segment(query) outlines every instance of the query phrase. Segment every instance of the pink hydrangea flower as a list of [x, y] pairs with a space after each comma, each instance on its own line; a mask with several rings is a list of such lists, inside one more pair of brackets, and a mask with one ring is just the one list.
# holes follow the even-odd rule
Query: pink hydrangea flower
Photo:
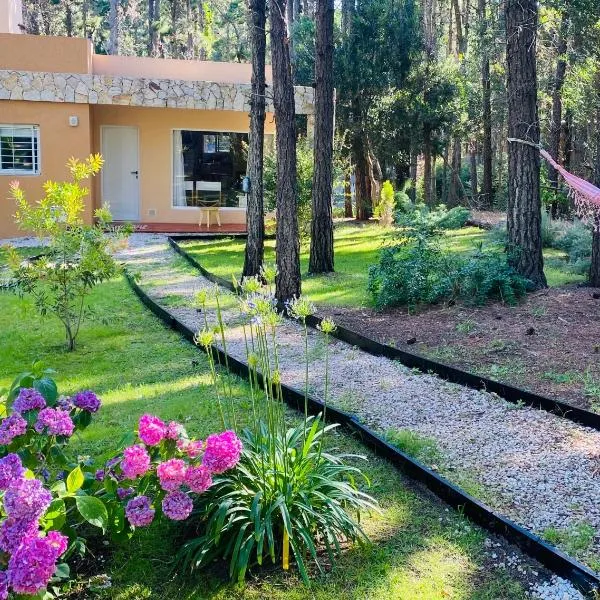
[[226, 431], [219, 434], [211, 434], [206, 441], [206, 447], [202, 462], [213, 474], [220, 474], [234, 467], [239, 461], [243, 446], [241, 441], [233, 431]]
[[17, 480], [21, 479], [25, 471], [20, 458], [17, 454], [11, 453], [0, 459], [0, 490], [5, 490]]
[[150, 457], [144, 446], [140, 445], [134, 445], [124, 449], [123, 454], [123, 458], [121, 462], [121, 470], [126, 479], [134, 479], [145, 474], [150, 469]]
[[186, 454], [189, 458], [194, 459], [201, 455], [203, 451], [204, 447], [204, 443], [200, 440], [196, 440], [180, 439], [177, 443], [177, 447], [179, 451]]
[[163, 513], [169, 518], [176, 521], [179, 521], [187, 519], [193, 510], [193, 501], [188, 495], [181, 491], [171, 491], [164, 498], [162, 504]]
[[139, 437], [143, 443], [149, 446], [154, 446], [160, 443], [165, 437], [167, 432], [167, 428], [163, 421], [162, 421], [157, 417], [147, 414], [143, 414], [139, 421], [138, 432]]
[[43, 486], [42, 482], [36, 479], [20, 479], [12, 484], [5, 493], [4, 498], [4, 508], [9, 517], [29, 522], [38, 520], [46, 511], [52, 500], [52, 494]]
[[166, 432], [165, 437], [171, 440], [178, 440], [183, 437], [185, 437], [186, 433], [185, 429], [183, 425], [174, 421], [171, 421], [166, 428]]
[[12, 407], [14, 411], [20, 413], [43, 408], [46, 407], [46, 401], [42, 394], [37, 390], [33, 388], [22, 388], [14, 402]]
[[182, 484], [184, 483], [186, 475], [186, 465], [184, 461], [180, 459], [173, 458], [159, 464], [157, 468], [157, 474], [162, 488], [167, 491], [173, 491], [179, 489]]
[[0, 445], [7, 445], [11, 443], [14, 438], [24, 434], [27, 429], [27, 423], [19, 413], [14, 413], [3, 420], [0, 425]]
[[212, 479], [210, 470], [204, 466], [189, 466], [186, 472], [185, 482], [192, 492], [200, 494], [207, 490], [212, 484]]
[[151, 508], [150, 499], [145, 496], [141, 495], [132, 499], [127, 503], [125, 511], [126, 516], [131, 525], [135, 527], [143, 527], [149, 525], [154, 518], [155, 510]]
[[56, 531], [51, 531], [44, 537], [37, 536], [25, 538], [22, 543], [12, 555], [9, 561], [7, 574], [9, 586], [17, 593], [34, 595], [46, 588], [49, 581], [55, 571], [57, 559], [67, 549], [67, 537]]
[[37, 420], [35, 424], [34, 429], [39, 433], [46, 431], [48, 435], [67, 436], [71, 436], [74, 430], [74, 424], [68, 412], [59, 409], [49, 408], [44, 408], [39, 412]]
[[38, 535], [39, 525], [37, 521], [30, 521], [18, 520], [11, 518], [6, 518], [0, 527], [0, 547], [4, 552], [12, 553], [16, 550], [25, 538], [34, 537]]

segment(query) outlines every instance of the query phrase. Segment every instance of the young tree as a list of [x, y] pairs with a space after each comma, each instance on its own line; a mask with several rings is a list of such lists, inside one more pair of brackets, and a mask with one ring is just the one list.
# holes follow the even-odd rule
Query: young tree
[[536, 288], [547, 287], [543, 266], [541, 227], [540, 159], [537, 147], [540, 140], [540, 132], [537, 103], [537, 82], [536, 49], [538, 10], [536, 0], [506, 0], [505, 13], [507, 46], [506, 55], [507, 62], [508, 128], [509, 137], [527, 141], [533, 144], [510, 143], [508, 149], [508, 197], [507, 222], [509, 260], [518, 273], [529, 279]]
[[287, 0], [270, 0], [270, 7], [271, 33], [270, 31], [273, 77], [273, 92], [276, 129], [277, 173], [276, 208], [277, 214], [276, 241], [276, 252], [278, 273], [276, 283], [276, 296], [279, 301], [285, 301], [300, 295], [301, 287], [299, 253], [299, 235], [297, 211], [297, 180], [295, 102], [289, 47], [289, 35], [286, 24], [286, 12]]
[[248, 18], [250, 33], [252, 60], [252, 90], [248, 158], [248, 175], [251, 183], [246, 214], [246, 221], [248, 234], [245, 251], [245, 258], [243, 272], [243, 276], [253, 276], [259, 273], [264, 257], [264, 229], [263, 184], [265, 102], [266, 85], [265, 78], [266, 36], [266, 0], [248, 0]]
[[333, 145], [334, 111], [333, 56], [334, 0], [316, 0], [316, 52], [315, 75], [315, 129], [314, 152], [314, 172], [312, 204], [311, 240], [309, 266], [309, 273], [325, 273], [334, 271], [333, 227], [332, 210], [333, 178]]

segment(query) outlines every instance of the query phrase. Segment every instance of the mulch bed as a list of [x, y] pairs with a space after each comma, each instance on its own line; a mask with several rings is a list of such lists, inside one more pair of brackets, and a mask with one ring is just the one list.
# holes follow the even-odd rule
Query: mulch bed
[[567, 286], [541, 291], [530, 295], [517, 306], [512, 307], [498, 303], [477, 307], [459, 305], [430, 307], [409, 315], [405, 309], [392, 309], [380, 312], [369, 309], [356, 309], [321, 307], [318, 313], [330, 316], [338, 323], [381, 342], [410, 351], [423, 354], [440, 361], [600, 413], [600, 290], [585, 287]]

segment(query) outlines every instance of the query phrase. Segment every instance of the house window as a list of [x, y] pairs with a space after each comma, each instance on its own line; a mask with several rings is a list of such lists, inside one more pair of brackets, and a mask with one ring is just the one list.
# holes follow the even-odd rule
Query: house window
[[173, 207], [217, 206], [224, 207], [245, 207], [245, 196], [242, 191], [242, 181], [247, 168], [246, 148], [248, 141], [248, 135], [244, 133], [222, 132], [207, 132], [187, 130], [174, 130], [173, 135]]
[[39, 127], [36, 125], [0, 125], [0, 175], [5, 174], [27, 174], [36, 175], [40, 173], [39, 162]]

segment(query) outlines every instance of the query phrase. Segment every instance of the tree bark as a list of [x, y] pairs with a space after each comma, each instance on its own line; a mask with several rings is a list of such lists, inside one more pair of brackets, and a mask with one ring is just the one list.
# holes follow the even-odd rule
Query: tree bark
[[[558, 33], [557, 50], [557, 57], [555, 73], [552, 91], [552, 107], [549, 138], [549, 151], [552, 156], [557, 162], [561, 163], [560, 150], [562, 119], [562, 90], [565, 80], [567, 65], [566, 55], [567, 49], [567, 37], [569, 26], [569, 19], [567, 14], [563, 13]], [[549, 186], [553, 189], [554, 195], [551, 207], [552, 217], [558, 217], [558, 172], [549, 164], [548, 171]]]
[[480, 24], [481, 54], [481, 74], [482, 96], [482, 126], [483, 130], [482, 149], [482, 181], [480, 201], [483, 207], [489, 208], [493, 208], [493, 165], [492, 132], [491, 91], [490, 63], [487, 44], [487, 33], [486, 0], [479, 0], [478, 5], [478, 15]]
[[67, 1], [65, 7], [65, 25], [67, 37], [73, 37], [73, 15], [71, 1]]
[[432, 161], [432, 154], [431, 131], [429, 126], [425, 123], [423, 130], [423, 154], [424, 166], [423, 170], [424, 190], [424, 203], [428, 206], [432, 205], [431, 183]]
[[[371, 173], [370, 171], [368, 143], [366, 135], [362, 127], [353, 133], [353, 161], [355, 165], [355, 188], [356, 210], [356, 219], [362, 221], [370, 219], [373, 213], [372, 198]], [[355, 114], [360, 114], [357, 108]], [[356, 117], [360, 120], [360, 116]]]
[[459, 138], [454, 138], [453, 142], [452, 151], [451, 173], [448, 200], [448, 205], [452, 207], [458, 206], [460, 203], [460, 187], [461, 185], [460, 176], [462, 165], [462, 160], [461, 143]]
[[[509, 260], [519, 274], [529, 279], [535, 288], [547, 287], [543, 266], [541, 231], [540, 160], [537, 148], [522, 143], [510, 143], [508, 149], [508, 201], [507, 220]], [[536, 0], [506, 0], [505, 11], [507, 46], [507, 64], [508, 128], [509, 138], [523, 139], [538, 145], [540, 138], [540, 131], [537, 104], [536, 40], [537, 36], [538, 12]]]
[[148, 0], [148, 55], [155, 57], [159, 56], [159, 32], [160, 10], [160, 0]]
[[333, 71], [334, 45], [333, 39], [334, 23], [334, 0], [316, 0], [316, 26], [315, 47], [316, 51], [315, 72], [315, 127], [314, 150], [314, 170], [312, 204], [311, 239], [309, 266], [309, 273], [326, 273], [334, 271], [333, 225], [332, 205], [333, 187], [333, 147], [334, 125], [334, 94]]
[[250, 179], [250, 189], [246, 214], [246, 222], [248, 235], [246, 244], [243, 276], [253, 276], [259, 274], [264, 258], [264, 208], [263, 185], [264, 145], [264, 128], [266, 109], [266, 84], [265, 73], [266, 51], [266, 0], [248, 0], [248, 15], [252, 61], [252, 74], [251, 85], [252, 89], [251, 102], [248, 159], [248, 175]]
[[477, 153], [477, 144], [473, 141], [471, 141], [469, 149], [470, 171], [470, 177], [471, 195], [472, 201], [476, 202], [478, 198], [478, 176]]
[[110, 38], [109, 41], [109, 55], [118, 55], [119, 53], [119, 12], [119, 0], [110, 0], [109, 19]]
[[409, 197], [412, 202], [415, 203], [417, 198], [416, 194], [417, 180], [418, 154], [417, 145], [414, 141], [412, 141], [410, 151], [410, 159], [409, 174], [411, 185], [409, 192]]
[[274, 106], [276, 126], [277, 167], [276, 206], [277, 213], [276, 252], [278, 273], [276, 283], [276, 299], [282, 302], [300, 295], [301, 288], [299, 252], [299, 232], [297, 210], [297, 176], [296, 131], [294, 93], [289, 47], [289, 36], [285, 20], [287, 0], [270, 0], [271, 31], [270, 31], [273, 77]]
[[352, 195], [352, 191], [351, 178], [349, 173], [345, 174], [344, 187], [344, 216], [347, 218], [353, 218]]
[[[591, 261], [589, 275], [589, 284], [594, 287], [600, 287], [600, 220], [597, 216], [593, 231], [592, 238], [592, 246]], [[596, 115], [596, 141], [594, 165], [593, 184], [600, 187], [600, 73], [598, 73], [596, 79], [596, 100], [597, 104]]]

